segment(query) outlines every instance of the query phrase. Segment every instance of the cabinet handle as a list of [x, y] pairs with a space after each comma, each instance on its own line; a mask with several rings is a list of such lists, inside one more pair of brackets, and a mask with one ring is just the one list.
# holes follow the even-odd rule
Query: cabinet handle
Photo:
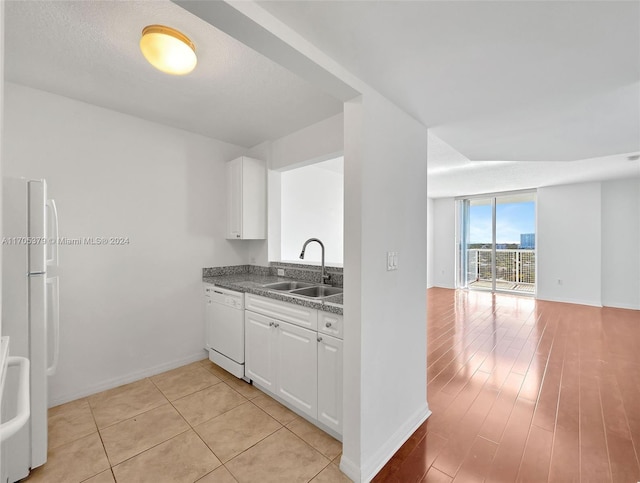
[[236, 238], [240, 238], [240, 235], [238, 234], [237, 233]]
[[274, 325], [275, 328], [278, 328], [279, 326], [278, 322], [277, 324], [276, 322]]
[[269, 325], [271, 327], [273, 327], [275, 325], [274, 322], [270, 322]]
[[322, 337], [317, 337], [317, 342], [320, 342], [324, 339]]
[[326, 328], [330, 328], [332, 325], [332, 323], [330, 322], [328, 322], [325, 324]]

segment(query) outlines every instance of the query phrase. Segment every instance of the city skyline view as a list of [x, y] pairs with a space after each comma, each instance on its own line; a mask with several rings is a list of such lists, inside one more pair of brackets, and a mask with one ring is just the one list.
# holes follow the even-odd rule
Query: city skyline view
[[[496, 204], [496, 244], [520, 244], [520, 234], [535, 233], [535, 204], [532, 200], [528, 202], [500, 203]], [[469, 244], [492, 244], [492, 209], [490, 204], [470, 205]]]

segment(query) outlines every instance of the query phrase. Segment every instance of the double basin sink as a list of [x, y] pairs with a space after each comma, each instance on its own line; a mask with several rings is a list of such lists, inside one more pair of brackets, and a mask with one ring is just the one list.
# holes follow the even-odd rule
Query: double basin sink
[[285, 292], [289, 294], [314, 299], [320, 299], [343, 293], [343, 289], [326, 285], [321, 285], [305, 282], [290, 281], [292, 282], [278, 282], [264, 285], [263, 288], [279, 292]]

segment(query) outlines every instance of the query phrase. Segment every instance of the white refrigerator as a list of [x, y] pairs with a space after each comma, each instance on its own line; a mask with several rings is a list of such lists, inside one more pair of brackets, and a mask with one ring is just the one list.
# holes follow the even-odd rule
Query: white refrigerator
[[[58, 265], [58, 219], [55, 203], [47, 198], [47, 186], [45, 180], [32, 180], [4, 177], [3, 182], [2, 202], [3, 210], [2, 249], [3, 262], [2, 285], [2, 336], [9, 336], [9, 355], [27, 358], [29, 362], [30, 417], [21, 429], [2, 443], [2, 482], [13, 482], [28, 476], [30, 470], [44, 464], [47, 459], [47, 439], [48, 377], [56, 371], [59, 349], [59, 291], [58, 278], [55, 270]], [[19, 386], [18, 375], [7, 372], [2, 403], [2, 422], [9, 421], [18, 411], [17, 395]]]

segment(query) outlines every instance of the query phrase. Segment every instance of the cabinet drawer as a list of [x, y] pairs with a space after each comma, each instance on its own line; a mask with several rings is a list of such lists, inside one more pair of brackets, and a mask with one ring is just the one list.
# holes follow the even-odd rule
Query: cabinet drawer
[[303, 327], [312, 330], [317, 330], [318, 322], [318, 312], [317, 310], [256, 295], [252, 294], [246, 294], [245, 301], [245, 309]]
[[318, 313], [318, 332], [336, 337], [343, 340], [343, 316], [320, 310]]

